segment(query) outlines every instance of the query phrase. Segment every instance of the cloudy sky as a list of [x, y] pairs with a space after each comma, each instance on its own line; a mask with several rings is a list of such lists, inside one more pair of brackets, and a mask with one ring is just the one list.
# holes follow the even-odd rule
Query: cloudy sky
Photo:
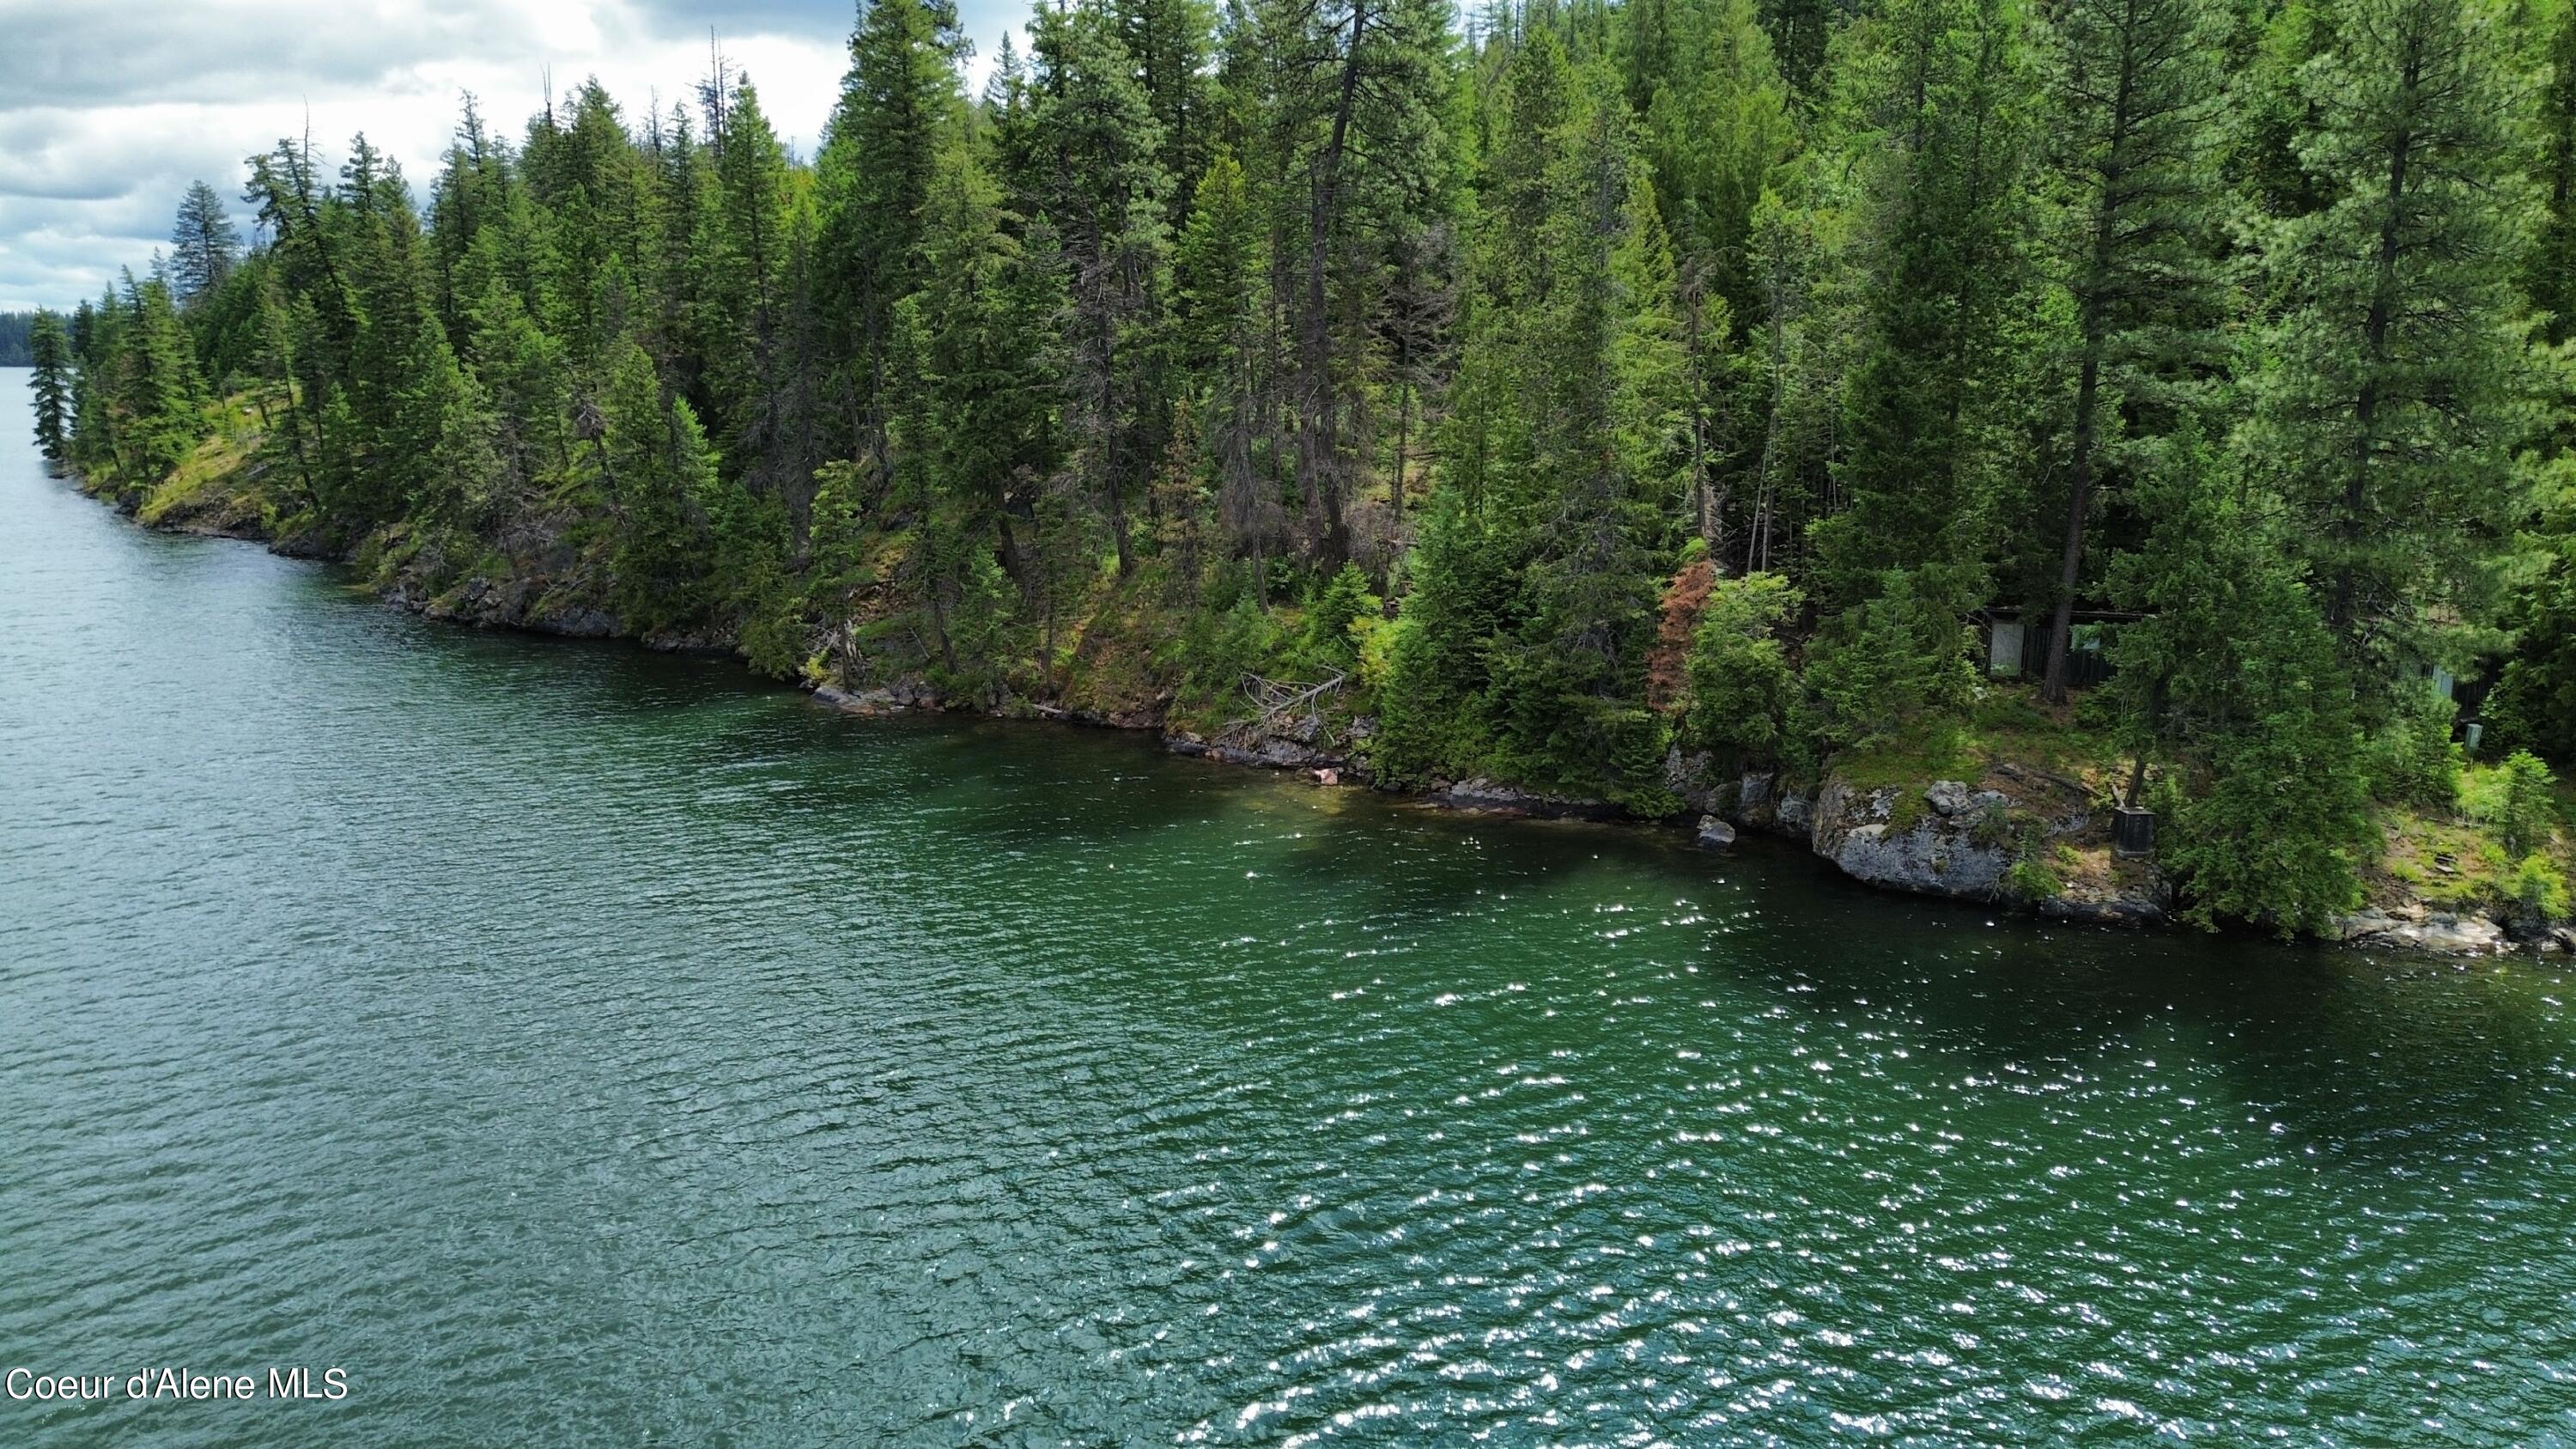
[[[706, 70], [710, 29], [761, 90], [764, 108], [800, 155], [810, 156], [844, 70], [855, 0], [158, 0], [0, 0], [0, 310], [67, 305], [98, 290], [124, 264], [140, 270], [167, 237], [179, 195], [191, 179], [205, 178], [230, 200], [241, 191], [244, 158], [307, 126], [335, 165], [349, 136], [360, 130], [400, 162], [421, 196], [456, 120], [460, 93], [473, 92], [493, 121], [515, 127], [540, 106], [548, 67], [558, 94], [595, 73], [635, 116], [659, 94], [666, 106]], [[961, 14], [983, 62], [1026, 12], [1025, 0], [961, 0]]]

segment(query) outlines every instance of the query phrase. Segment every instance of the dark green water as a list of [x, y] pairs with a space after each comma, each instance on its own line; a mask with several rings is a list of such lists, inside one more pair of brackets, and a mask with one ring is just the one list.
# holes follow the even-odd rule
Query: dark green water
[[[2564, 977], [2527, 963], [2451, 965], [2037, 926], [1860, 892], [1785, 849], [1714, 861], [1652, 832], [1472, 820], [1162, 756], [1146, 739], [1047, 727], [846, 720], [717, 663], [427, 626], [248, 545], [151, 536], [40, 476], [12, 425], [0, 454], [0, 1366], [120, 1376], [107, 1404], [0, 1401], [0, 1444], [1078, 1443], [1290, 1440], [1561, 1442], [2538, 1442], [2576, 1438], [2576, 1055]], [[345, 1370], [341, 1401], [131, 1403], [121, 1376], [161, 1366], [258, 1375], [293, 1364]]]

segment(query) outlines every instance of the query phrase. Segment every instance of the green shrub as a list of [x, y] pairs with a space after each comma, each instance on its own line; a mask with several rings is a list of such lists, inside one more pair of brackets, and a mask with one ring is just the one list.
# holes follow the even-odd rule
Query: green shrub
[[2152, 808], [2173, 825], [2159, 843], [2160, 863], [2187, 884], [2186, 917], [2208, 927], [2222, 917], [2271, 923], [2283, 932], [2321, 929], [2361, 899], [2355, 868], [2374, 844], [2364, 781], [2349, 767], [2356, 739], [2346, 708], [2347, 698], [2324, 655], [2330, 645], [2320, 631], [2277, 658], [2260, 660], [2247, 691], [2270, 706], [2250, 727], [2209, 739], [2206, 779], [2187, 796], [2166, 776], [2150, 794]]
[[1683, 735], [1693, 746], [1753, 757], [1770, 757], [1779, 747], [1796, 685], [1778, 634], [1803, 598], [1780, 574], [1756, 573], [1737, 579], [1719, 578], [1712, 587], [1693, 636], [1686, 664], [1688, 699]]
[[1325, 670], [1348, 670], [1358, 663], [1358, 645], [1351, 631], [1353, 623], [1376, 614], [1380, 602], [1368, 592], [1366, 578], [1355, 564], [1346, 564], [1318, 593], [1308, 610], [1302, 648], [1309, 662]]
[[1985, 849], [1993, 849], [2012, 837], [2014, 825], [2007, 807], [1999, 800], [1987, 800], [1970, 824], [1968, 833], [1973, 844]]
[[2547, 847], [2557, 823], [2558, 807], [2553, 794], [2554, 776], [2547, 766], [2530, 752], [2518, 750], [2495, 768], [2468, 782], [2461, 791], [2461, 802], [2468, 813], [2494, 828], [2505, 856], [2516, 859]]
[[1263, 609], [1249, 590], [1238, 592], [1232, 606], [1222, 611], [1202, 609], [1190, 614], [1177, 644], [1182, 676], [1176, 699], [1185, 714], [1203, 717], [1239, 707], [1244, 676], [1269, 672], [1279, 647], [1281, 631], [1271, 613]]
[[2003, 890], [2014, 900], [2032, 904], [2062, 894], [2065, 885], [2039, 851], [2023, 854], [2012, 862], [2003, 879]]
[[2373, 739], [2364, 759], [2373, 797], [2387, 803], [2445, 807], [2455, 800], [2459, 787], [2462, 753], [2450, 738], [2458, 706], [2429, 688], [2400, 690], [2401, 701], [2397, 716]]
[[1814, 734], [1831, 748], [1865, 749], [1893, 740], [1926, 715], [1961, 712], [1970, 699], [1976, 676], [1969, 659], [1971, 638], [1948, 591], [1926, 570], [1888, 570], [1880, 576], [1881, 594], [1841, 612], [1811, 646], [1804, 678], [1812, 698]]
[[2530, 914], [2548, 920], [2562, 919], [2570, 915], [2570, 888], [2567, 880], [2544, 855], [2534, 852], [2522, 858], [2509, 879], [2507, 888], [2514, 900]]
[[806, 624], [793, 595], [781, 591], [747, 613], [738, 630], [738, 641], [750, 665], [758, 672], [773, 678], [793, 678], [800, 672], [809, 647]]

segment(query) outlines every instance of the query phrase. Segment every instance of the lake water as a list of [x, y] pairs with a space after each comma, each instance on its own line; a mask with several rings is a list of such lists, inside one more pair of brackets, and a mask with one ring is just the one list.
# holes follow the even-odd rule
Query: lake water
[[[1162, 755], [1148, 738], [1040, 725], [850, 719], [714, 661], [438, 627], [385, 609], [328, 571], [233, 542], [152, 536], [46, 477], [14, 424], [0, 461], [0, 1367], [115, 1377], [108, 1402], [0, 1401], [0, 1441], [14, 1444], [1499, 1442], [2524, 1442], [2576, 1439], [2576, 1040], [2564, 975], [2526, 961], [2455, 964], [2045, 925], [1862, 891], [1785, 846], [1704, 856], [1671, 832], [1472, 818]], [[255, 1402], [128, 1399], [126, 1376], [165, 1368], [256, 1377]], [[268, 1399], [268, 1373], [340, 1369], [340, 1399]]]

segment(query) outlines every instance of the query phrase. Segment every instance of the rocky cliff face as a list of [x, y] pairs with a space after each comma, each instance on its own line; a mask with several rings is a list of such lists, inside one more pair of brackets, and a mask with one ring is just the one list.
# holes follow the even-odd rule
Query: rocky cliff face
[[450, 589], [430, 594], [411, 576], [396, 577], [383, 591], [388, 602], [436, 620], [584, 638], [615, 638], [627, 632], [613, 613], [586, 598], [556, 590], [542, 577], [508, 576], [495, 579], [476, 574]]
[[1960, 781], [1938, 781], [1918, 794], [1898, 786], [1859, 791], [1840, 779], [1830, 779], [1817, 797], [1811, 830], [1812, 848], [1855, 878], [1890, 889], [1984, 901], [2004, 899], [2006, 874], [2013, 863], [2003, 834], [2012, 800], [1997, 790], [1971, 790]]
[[[2150, 867], [2110, 859], [2107, 829], [2080, 786], [2035, 772], [1999, 765], [1978, 781], [1937, 780], [1925, 785], [1862, 786], [1833, 775], [1811, 792], [1764, 770], [1721, 777], [1710, 758], [1674, 752], [1667, 760], [1667, 784], [1692, 809], [1740, 827], [1802, 842], [1850, 876], [1883, 888], [1987, 903], [2017, 901], [2053, 918], [2098, 923], [2156, 924], [2169, 920], [2169, 892]], [[2043, 868], [2016, 876], [2015, 864], [2034, 856]], [[2027, 888], [2044, 882], [2054, 888], [2033, 894]]]

